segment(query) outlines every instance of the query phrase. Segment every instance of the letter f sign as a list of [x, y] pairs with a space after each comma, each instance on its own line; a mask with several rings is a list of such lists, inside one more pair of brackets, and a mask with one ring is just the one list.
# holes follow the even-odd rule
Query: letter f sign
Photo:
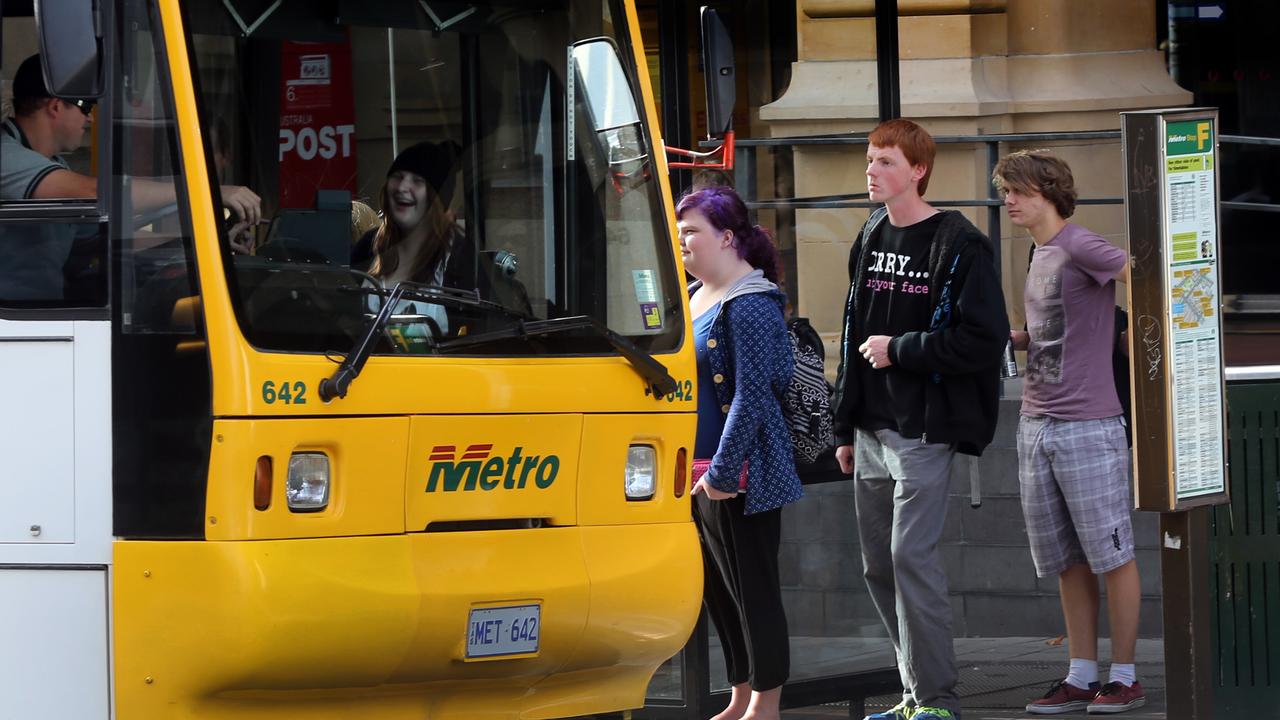
[[1203, 151], [1210, 137], [1210, 123], [1206, 121], [1197, 123], [1196, 128], [1196, 137], [1198, 150]]

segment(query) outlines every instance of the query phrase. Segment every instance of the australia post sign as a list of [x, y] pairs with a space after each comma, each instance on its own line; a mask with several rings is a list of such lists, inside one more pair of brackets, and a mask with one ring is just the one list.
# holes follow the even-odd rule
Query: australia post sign
[[284, 208], [313, 208], [317, 189], [346, 189], [354, 192], [357, 171], [350, 43], [317, 43], [283, 42], [281, 50], [281, 68], [280, 123], [278, 153], [280, 173], [280, 206]]

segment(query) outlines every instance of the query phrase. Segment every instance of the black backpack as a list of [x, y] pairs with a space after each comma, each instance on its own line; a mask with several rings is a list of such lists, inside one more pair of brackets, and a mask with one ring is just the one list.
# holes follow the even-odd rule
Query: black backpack
[[788, 332], [792, 347], [794, 362], [794, 372], [781, 397], [782, 412], [790, 431], [797, 463], [811, 464], [834, 445], [834, 422], [831, 407], [833, 386], [826, 380], [824, 362], [825, 351], [820, 337], [805, 318], [792, 318], [788, 323]]
[[1126, 345], [1121, 342], [1121, 336], [1128, 326], [1128, 314], [1123, 308], [1115, 306], [1115, 325], [1113, 333], [1113, 343], [1112, 360], [1113, 378], [1119, 400], [1122, 408], [1127, 442], [1132, 448], [1132, 425], [1131, 394], [1129, 358]]

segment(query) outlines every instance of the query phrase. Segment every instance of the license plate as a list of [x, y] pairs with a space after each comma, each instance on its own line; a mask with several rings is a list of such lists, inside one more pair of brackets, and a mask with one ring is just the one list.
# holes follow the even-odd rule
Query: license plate
[[540, 604], [529, 604], [517, 606], [474, 608], [470, 610], [468, 624], [466, 658], [481, 658], [538, 653], [541, 628], [540, 617]]

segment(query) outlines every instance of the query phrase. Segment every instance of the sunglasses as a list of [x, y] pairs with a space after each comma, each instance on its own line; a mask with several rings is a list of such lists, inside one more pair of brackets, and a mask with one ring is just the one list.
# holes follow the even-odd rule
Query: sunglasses
[[87, 117], [90, 116], [96, 104], [96, 100], [88, 99], [71, 100], [67, 99], [63, 99], [63, 102], [76, 107]]

